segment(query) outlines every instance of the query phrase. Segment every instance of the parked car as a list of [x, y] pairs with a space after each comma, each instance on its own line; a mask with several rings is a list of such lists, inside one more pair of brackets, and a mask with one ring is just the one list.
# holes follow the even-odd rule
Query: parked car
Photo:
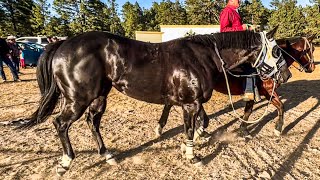
[[18, 41], [21, 42], [27, 42], [36, 43], [44, 46], [48, 44], [49, 44], [49, 43], [46, 37], [42, 36], [43, 37], [21, 37], [16, 39], [17, 43]]
[[37, 65], [38, 61], [39, 58], [41, 54], [44, 50], [44, 46], [43, 46], [39, 44], [28, 42], [17, 42], [17, 43], [21, 48], [23, 53], [23, 57], [26, 65], [33, 67]]

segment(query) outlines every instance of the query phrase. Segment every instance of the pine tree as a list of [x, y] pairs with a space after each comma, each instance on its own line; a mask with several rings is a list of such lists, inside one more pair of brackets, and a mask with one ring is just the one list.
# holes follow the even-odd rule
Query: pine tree
[[99, 31], [110, 31], [110, 23], [106, 20], [110, 19], [110, 14], [107, 5], [99, 0], [91, 0], [89, 1], [83, 1], [81, 5], [82, 5], [81, 10], [80, 10], [82, 14], [82, 21], [83, 31], [90, 31], [94, 30]]
[[0, 6], [3, 12], [4, 12], [4, 16], [3, 19], [5, 19], [7, 23], [5, 25], [5, 30], [7, 34], [22, 35], [32, 35], [33, 33], [31, 26], [30, 19], [32, 15], [32, 8], [34, 4], [32, 0], [0, 0]]
[[295, 0], [284, 0], [280, 1], [276, 0], [277, 1], [272, 1], [273, 4], [277, 4], [276, 8], [272, 13], [271, 18], [270, 16], [268, 25], [269, 24], [270, 28], [272, 28], [279, 25], [279, 28], [276, 34], [276, 38], [292, 37], [295, 36], [303, 35], [303, 30], [305, 27], [305, 17], [303, 13], [302, 12], [302, 7], [297, 6], [297, 1]]
[[32, 9], [33, 13], [33, 14], [30, 20], [31, 24], [31, 26], [35, 35], [41, 35], [46, 34], [45, 28], [46, 24], [46, 22], [48, 19], [50, 14], [48, 8], [49, 10], [49, 4], [45, 1], [47, 0], [36, 0], [35, 5]]
[[156, 17], [157, 13], [155, 8], [154, 6], [158, 3], [154, 2], [152, 7], [150, 9], [146, 9], [143, 11], [143, 15], [145, 24], [145, 26], [144, 30], [149, 31], [158, 31], [160, 30], [159, 23], [160, 22], [156, 21]]
[[124, 35], [125, 34], [124, 29], [122, 26], [120, 18], [118, 13], [117, 12], [118, 6], [115, 1], [116, 0], [108, 0], [109, 5], [110, 21], [109, 20], [110, 26], [110, 32], [116, 34], [120, 35]]
[[202, 25], [219, 24], [219, 20], [220, 14], [225, 4], [225, 0], [214, 0], [216, 1], [208, 0], [186, 0], [185, 2], [187, 15], [188, 17], [189, 24], [200, 25]]
[[143, 12], [141, 8], [137, 2], [134, 5], [129, 2], [126, 2], [122, 7], [123, 24], [123, 27], [125, 31], [125, 36], [130, 38], [134, 38], [135, 36], [135, 31], [140, 31], [144, 29], [143, 14]]
[[63, 32], [59, 32], [66, 35], [69, 36], [83, 32], [83, 30], [81, 24], [83, 21], [81, 20], [82, 16], [80, 12], [80, 5], [82, 2], [82, 0], [54, 0], [53, 3], [53, 7], [56, 12], [57, 12], [58, 16], [61, 20], [60, 23], [61, 23], [57, 29], [59, 29]]
[[[310, 35], [314, 34], [318, 34], [318, 38], [319, 37], [320, 27], [320, 0], [317, 1], [319, 2], [314, 2], [315, 4], [311, 6], [308, 6], [304, 8], [304, 12], [306, 17], [306, 27], [304, 31], [305, 34]], [[313, 41], [319, 44], [320, 44], [320, 39], [315, 39], [317, 40]]]
[[187, 18], [186, 11], [178, 0], [174, 3], [169, 0], [165, 1], [160, 2], [160, 4], [156, 3], [154, 3], [152, 7], [155, 11], [156, 15], [155, 16], [155, 21], [156, 21], [158, 25], [164, 24], [175, 25], [179, 25], [186, 24], [187, 22]]
[[260, 25], [262, 31], [263, 30], [264, 30], [267, 25], [269, 19], [271, 15], [269, 10], [263, 6], [261, 0], [252, 0], [251, 3], [247, 2], [243, 3], [241, 7], [241, 16], [243, 20], [243, 24], [244, 23], [255, 25]]

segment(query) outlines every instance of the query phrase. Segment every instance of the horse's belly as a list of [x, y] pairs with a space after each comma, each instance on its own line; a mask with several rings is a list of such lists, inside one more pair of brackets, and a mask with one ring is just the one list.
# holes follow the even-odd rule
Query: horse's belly
[[160, 84], [153, 81], [149, 81], [143, 80], [138, 82], [122, 79], [117, 82], [113, 82], [113, 86], [119, 91], [124, 94], [135, 99], [151, 103], [160, 104], [164, 104], [164, 99], [162, 95], [161, 94], [161, 89]]

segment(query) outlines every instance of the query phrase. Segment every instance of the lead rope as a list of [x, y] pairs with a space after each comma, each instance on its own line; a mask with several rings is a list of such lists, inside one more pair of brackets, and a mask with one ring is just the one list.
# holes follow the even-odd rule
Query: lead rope
[[275, 90], [276, 84], [275, 80], [274, 82], [271, 96], [270, 98], [267, 106], [263, 114], [259, 119], [251, 121], [249, 121], [242, 119], [238, 113], [236, 112], [233, 104], [234, 104], [233, 102], [229, 84], [228, 79], [224, 65], [226, 65], [225, 64], [221, 57], [219, 52], [218, 51], [216, 44], [215, 45], [215, 49], [216, 53], [220, 60], [222, 64], [222, 68], [225, 78], [228, 92], [229, 100], [230, 103], [232, 107], [233, 111], [233, 112], [237, 118], [241, 120], [241, 121], [249, 124], [253, 124], [258, 122], [262, 120], [262, 119], [266, 114], [268, 110], [268, 108], [270, 104]]

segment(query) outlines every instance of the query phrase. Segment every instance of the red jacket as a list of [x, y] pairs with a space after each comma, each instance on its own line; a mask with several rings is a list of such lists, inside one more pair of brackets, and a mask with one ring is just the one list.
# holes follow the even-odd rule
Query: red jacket
[[239, 14], [236, 10], [236, 7], [228, 5], [227, 5], [223, 11], [221, 12], [220, 17], [220, 32], [238, 31], [242, 31], [244, 30], [242, 26], [242, 22], [241, 18]]

